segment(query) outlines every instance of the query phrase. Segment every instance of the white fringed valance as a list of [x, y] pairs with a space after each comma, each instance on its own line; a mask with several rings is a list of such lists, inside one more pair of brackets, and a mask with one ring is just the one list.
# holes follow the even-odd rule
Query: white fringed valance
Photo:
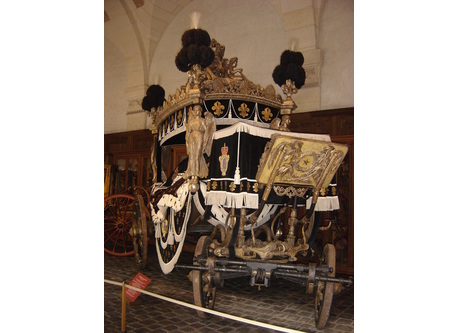
[[237, 209], [240, 208], [244, 208], [257, 209], [259, 204], [258, 200], [259, 196], [255, 194], [243, 192], [239, 193], [233, 193], [222, 191], [212, 191], [207, 193], [205, 199], [205, 205], [220, 205], [229, 208], [233, 207]]
[[239, 122], [231, 126], [217, 131], [213, 134], [213, 141], [225, 137], [227, 137], [237, 132], [243, 132], [252, 135], [265, 138], [270, 138], [273, 134], [280, 133], [283, 135], [314, 140], [318, 140], [323, 141], [330, 142], [331, 140], [329, 135], [317, 134], [313, 134], [290, 132], [281, 132], [277, 130], [273, 130], [263, 127], [256, 126], [241, 122]]
[[[338, 201], [338, 196], [327, 196], [325, 197], [319, 197], [316, 204], [315, 209], [315, 211], [328, 211], [339, 210], [340, 208], [339, 199]], [[312, 200], [312, 198], [309, 198], [306, 203], [306, 208], [310, 208]]]

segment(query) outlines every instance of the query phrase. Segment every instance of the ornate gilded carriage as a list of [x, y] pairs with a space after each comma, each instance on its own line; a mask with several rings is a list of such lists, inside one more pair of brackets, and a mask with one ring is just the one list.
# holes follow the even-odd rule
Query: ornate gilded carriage
[[[213, 309], [216, 290], [227, 278], [250, 276], [252, 286], [268, 286], [272, 277], [282, 277], [304, 284], [307, 292], [316, 298], [315, 314], [317, 328], [324, 327], [328, 318], [333, 294], [339, 291], [341, 284], [352, 281], [335, 278], [335, 249], [331, 243], [323, 248], [321, 264], [296, 264], [298, 254], [307, 257], [318, 230], [318, 224], [314, 220], [314, 212], [339, 209], [339, 203], [334, 190], [333, 177], [348, 150], [345, 145], [332, 143], [328, 135], [294, 133], [289, 131], [290, 115], [296, 106], [291, 97], [297, 90], [294, 80], [285, 76], [281, 88], [287, 98], [282, 98], [271, 85], [263, 87], [250, 81], [237, 66], [237, 58], [224, 59], [224, 47], [213, 39], [203, 44], [207, 49], [197, 42], [197, 34], [203, 34], [201, 29], [191, 29], [182, 36], [183, 48], [178, 55], [176, 62], [179, 69], [188, 73], [188, 81], [165, 99], [159, 97], [160, 102], [153, 105], [146, 95], [143, 108], [151, 113], [154, 139], [152, 155], [154, 182], [150, 202], [151, 219], [145, 213], [144, 200], [139, 196], [136, 201], [136, 213], [130, 233], [133, 238], [136, 260], [139, 267], [145, 267], [149, 238], [153, 239], [162, 271], [166, 274], [178, 267], [191, 269], [195, 305]], [[176, 143], [186, 144], [188, 158], [182, 162], [168, 179], [158, 182], [161, 172], [161, 148]], [[202, 222], [212, 225], [212, 232], [199, 238], [196, 246], [193, 265], [176, 265], [189, 227]], [[277, 218], [286, 211], [290, 207], [287, 235], [283, 235]], [[190, 47], [192, 41], [197, 43], [200, 58], [194, 54], [180, 59], [183, 49]], [[299, 220], [297, 213], [297, 206], [305, 206], [306, 212]], [[330, 187], [329, 196], [323, 195], [323, 189]], [[198, 316], [205, 317], [205, 312], [198, 311]], [[197, 33], [192, 39], [188, 36]]]

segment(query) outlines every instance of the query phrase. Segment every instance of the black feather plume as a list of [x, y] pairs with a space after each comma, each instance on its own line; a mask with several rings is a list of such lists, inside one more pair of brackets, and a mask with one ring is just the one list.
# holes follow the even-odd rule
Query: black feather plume
[[165, 90], [159, 85], [152, 85], [147, 89], [146, 96], [143, 98], [142, 103], [142, 109], [146, 111], [151, 111], [152, 108], [156, 108], [163, 105], [163, 104], [165, 100]]
[[214, 61], [214, 51], [210, 48], [211, 38], [207, 31], [200, 29], [191, 29], [184, 32], [181, 39], [182, 44], [182, 48], [177, 55], [175, 59], [175, 63], [178, 69], [183, 72], [187, 72], [193, 65], [198, 64], [200, 65], [202, 69], [208, 67]]
[[276, 66], [272, 74], [275, 83], [281, 87], [288, 79], [294, 82], [297, 89], [299, 89], [304, 85], [306, 76], [304, 68], [302, 66], [304, 62], [304, 58], [301, 52], [297, 52], [289, 50], [285, 50], [282, 54], [280, 60], [280, 65]]

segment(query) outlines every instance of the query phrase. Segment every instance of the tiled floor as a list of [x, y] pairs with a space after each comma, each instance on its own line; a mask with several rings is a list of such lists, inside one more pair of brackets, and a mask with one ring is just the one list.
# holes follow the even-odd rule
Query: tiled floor
[[[249, 285], [249, 278], [225, 279], [223, 288], [218, 288], [214, 310], [262, 322], [305, 332], [328, 332], [337, 333], [354, 331], [354, 314], [353, 287], [347, 288], [334, 297], [328, 322], [325, 328], [321, 330], [316, 329], [313, 316], [314, 306], [314, 297], [305, 293], [305, 288], [282, 279], [273, 279], [270, 286], [259, 291]], [[141, 294], [136, 302], [127, 306], [126, 319], [126, 332], [271, 332], [275, 331], [211, 315], [209, 319], [200, 319], [194, 310]], [[188, 270], [175, 270], [165, 276], [159, 267], [154, 247], [150, 246], [147, 267], [141, 272], [152, 279], [146, 290], [188, 303], [193, 304], [192, 283], [187, 279]], [[121, 287], [105, 283], [104, 294], [104, 320], [105, 332], [121, 332]], [[134, 257], [114, 257], [105, 253], [105, 279], [129, 283], [137, 273]], [[182, 253], [179, 263], [192, 264], [192, 257], [190, 253]]]

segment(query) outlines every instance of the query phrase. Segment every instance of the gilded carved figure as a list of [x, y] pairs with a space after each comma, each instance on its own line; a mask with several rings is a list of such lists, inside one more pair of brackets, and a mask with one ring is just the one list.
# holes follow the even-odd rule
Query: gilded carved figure
[[196, 105], [190, 108], [188, 121], [186, 125], [186, 146], [188, 157], [188, 167], [185, 174], [185, 178], [189, 178], [192, 176], [196, 176], [200, 178], [205, 178], [208, 174], [208, 167], [205, 160], [204, 153], [210, 155], [212, 133], [216, 130], [216, 123], [212, 114], [208, 112], [205, 113], [205, 118], [201, 118], [202, 108], [200, 105]]

